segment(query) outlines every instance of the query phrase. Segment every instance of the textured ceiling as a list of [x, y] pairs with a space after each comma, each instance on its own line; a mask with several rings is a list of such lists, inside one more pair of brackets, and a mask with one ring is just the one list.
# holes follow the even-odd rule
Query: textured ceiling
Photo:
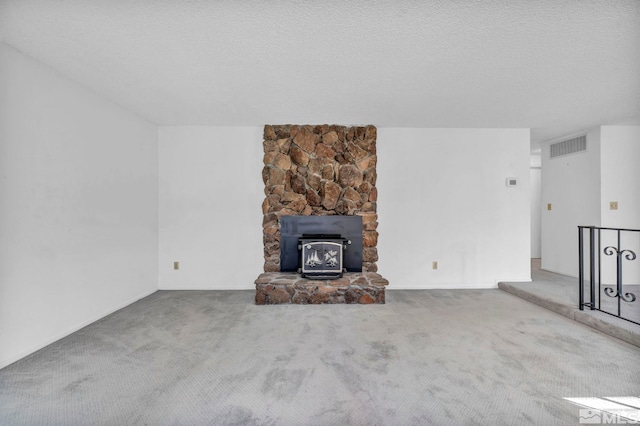
[[602, 124], [612, 124], [640, 120], [640, 0], [503, 0], [485, 1], [333, 0], [329, 1], [257, 0], [182, 1], [170, 0], [0, 0], [0, 36], [6, 43], [43, 62], [98, 93], [160, 125], [194, 125], [259, 126], [269, 123], [305, 123], [372, 124], [383, 127], [530, 127], [534, 143]]

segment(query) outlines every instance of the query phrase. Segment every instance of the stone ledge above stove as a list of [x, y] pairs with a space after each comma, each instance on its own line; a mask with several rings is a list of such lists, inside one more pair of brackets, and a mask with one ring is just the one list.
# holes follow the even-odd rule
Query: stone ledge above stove
[[313, 280], [301, 278], [299, 274], [292, 272], [268, 272], [260, 274], [256, 281], [256, 304], [260, 305], [273, 304], [370, 304], [374, 303], [385, 304], [385, 288], [389, 282], [379, 274], [371, 272], [346, 272], [342, 278], [330, 280]]

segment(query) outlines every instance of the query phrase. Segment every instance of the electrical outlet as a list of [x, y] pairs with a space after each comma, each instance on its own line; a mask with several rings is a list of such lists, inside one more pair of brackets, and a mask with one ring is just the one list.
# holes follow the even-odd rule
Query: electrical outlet
[[437, 270], [438, 268], [438, 261], [433, 261], [432, 264], [432, 268], [433, 270]]
[[616, 201], [611, 201], [610, 204], [610, 210], [618, 210], [618, 202]]
[[180, 268], [179, 261], [174, 261], [173, 264], [173, 269], [175, 270], [179, 270]]

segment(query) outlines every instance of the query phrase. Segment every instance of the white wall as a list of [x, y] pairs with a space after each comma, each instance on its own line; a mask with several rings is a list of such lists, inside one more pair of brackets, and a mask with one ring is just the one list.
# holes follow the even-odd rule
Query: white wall
[[[587, 133], [587, 151], [550, 159], [550, 144], [558, 140], [550, 141], [542, 145], [542, 265], [542, 269], [562, 274], [576, 277], [578, 273], [578, 225], [600, 226], [600, 128], [594, 128]], [[553, 210], [546, 209], [550, 202]], [[574, 137], [572, 135], [559, 140]]]
[[[391, 281], [391, 288], [494, 287], [499, 280], [529, 280], [529, 130], [453, 129], [378, 129], [378, 175], [380, 226], [380, 272]], [[253, 282], [263, 267], [261, 221], [261, 204], [264, 198], [262, 177], [262, 128], [188, 127], [160, 127], [160, 231], [159, 272], [161, 289], [253, 289]], [[521, 181], [517, 188], [508, 188], [505, 183], [506, 177], [516, 177]], [[431, 270], [431, 260], [440, 261], [440, 270]], [[180, 261], [180, 270], [173, 270], [173, 261]]]
[[6, 45], [0, 45], [0, 368], [157, 289], [157, 127], [104, 100]]
[[541, 154], [532, 154], [530, 161], [530, 204], [531, 226], [531, 258], [541, 258], [541, 215], [542, 211], [541, 200]]
[[[640, 126], [601, 126], [601, 226], [640, 229]], [[610, 201], [618, 201], [618, 210], [610, 210]]]
[[[543, 144], [542, 201], [543, 206], [542, 223], [542, 268], [550, 271], [577, 277], [578, 271], [577, 246], [578, 242], [577, 225], [586, 225], [640, 229], [640, 170], [637, 163], [640, 158], [640, 126], [616, 126], [599, 126], [587, 132], [587, 152], [580, 153], [549, 160], [549, 144], [576, 136], [571, 135]], [[609, 201], [618, 201], [618, 210], [610, 210]], [[553, 203], [551, 212], [545, 209], [547, 203]]]
[[[262, 209], [264, 185], [262, 181], [263, 129], [254, 127], [160, 127], [159, 140], [160, 208], [159, 289], [255, 289], [254, 281], [263, 270]], [[173, 270], [173, 261], [180, 261], [180, 270]]]
[[[608, 227], [634, 229], [640, 229], [640, 126], [601, 126], [601, 226]], [[640, 260], [630, 261], [623, 258], [623, 277], [625, 283], [635, 283], [640, 282]], [[616, 263], [615, 256], [602, 256], [601, 271], [603, 282], [616, 283]], [[640, 255], [640, 240], [638, 233], [621, 233], [621, 249], [631, 250]], [[602, 245], [617, 245], [617, 237], [615, 233], [602, 231]], [[610, 201], [618, 201], [618, 210], [610, 210]]]
[[[421, 288], [489, 288], [504, 280], [530, 281], [530, 193], [529, 184], [530, 138], [528, 129], [416, 129], [382, 128], [378, 132], [379, 238], [379, 270], [390, 282], [390, 288], [398, 289]], [[518, 187], [506, 187], [507, 177], [516, 177], [520, 181]], [[432, 270], [432, 261], [439, 261], [438, 270]]]

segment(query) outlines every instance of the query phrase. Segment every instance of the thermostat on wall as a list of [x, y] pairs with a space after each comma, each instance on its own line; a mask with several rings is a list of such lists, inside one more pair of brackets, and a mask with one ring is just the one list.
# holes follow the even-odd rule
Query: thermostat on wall
[[511, 177], [506, 179], [506, 184], [508, 187], [512, 187], [517, 186], [517, 180], [515, 177]]

